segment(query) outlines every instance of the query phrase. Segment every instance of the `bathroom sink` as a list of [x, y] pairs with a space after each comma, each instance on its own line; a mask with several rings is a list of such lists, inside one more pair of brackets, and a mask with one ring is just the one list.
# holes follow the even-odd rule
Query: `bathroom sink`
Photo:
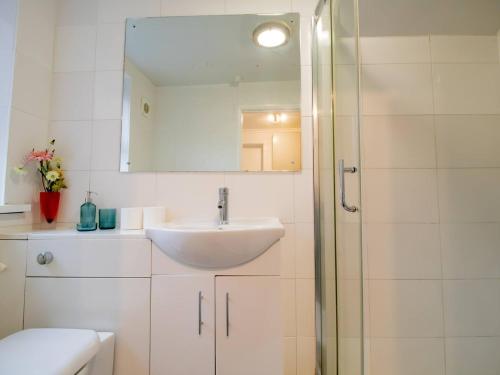
[[277, 218], [257, 218], [253, 219], [232, 219], [229, 224], [219, 225], [209, 221], [184, 220], [164, 223], [154, 227], [146, 228], [146, 236], [152, 240], [165, 254], [182, 263], [200, 268], [226, 268], [245, 263], [262, 254], [284, 235], [284, 227]]

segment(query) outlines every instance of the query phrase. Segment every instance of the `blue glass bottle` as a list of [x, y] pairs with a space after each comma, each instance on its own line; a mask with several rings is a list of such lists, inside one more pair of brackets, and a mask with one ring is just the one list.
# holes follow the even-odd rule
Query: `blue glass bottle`
[[96, 205], [92, 202], [91, 197], [92, 192], [87, 190], [87, 195], [85, 201], [80, 208], [80, 223], [75, 227], [79, 231], [93, 231], [97, 229], [96, 216]]

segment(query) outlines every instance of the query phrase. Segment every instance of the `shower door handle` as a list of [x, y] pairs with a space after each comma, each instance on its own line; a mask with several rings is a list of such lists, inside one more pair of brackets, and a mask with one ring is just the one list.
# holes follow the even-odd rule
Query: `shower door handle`
[[340, 160], [339, 161], [339, 182], [340, 188], [341, 204], [344, 209], [348, 212], [353, 213], [358, 211], [358, 207], [352, 206], [346, 203], [345, 190], [345, 173], [356, 173], [358, 168], [354, 167], [347, 167], [347, 169], [344, 165], [344, 160], [342, 159]]

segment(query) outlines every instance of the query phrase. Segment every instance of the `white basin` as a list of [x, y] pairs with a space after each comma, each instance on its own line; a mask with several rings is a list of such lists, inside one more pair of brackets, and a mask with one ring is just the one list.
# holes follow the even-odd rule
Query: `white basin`
[[146, 228], [146, 236], [152, 240], [163, 252], [175, 260], [188, 265], [204, 268], [226, 268], [245, 263], [262, 254], [284, 235], [284, 227], [277, 218], [256, 218], [254, 219], [231, 219], [229, 224], [219, 225], [209, 221], [186, 220], [169, 222], [150, 228]]

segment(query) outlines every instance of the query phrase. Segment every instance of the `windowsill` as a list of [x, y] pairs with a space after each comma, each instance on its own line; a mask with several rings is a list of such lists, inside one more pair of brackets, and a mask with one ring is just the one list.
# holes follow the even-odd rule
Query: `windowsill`
[[0, 205], [0, 214], [8, 214], [21, 213], [30, 212], [31, 210], [31, 204], [8, 204], [4, 205]]

